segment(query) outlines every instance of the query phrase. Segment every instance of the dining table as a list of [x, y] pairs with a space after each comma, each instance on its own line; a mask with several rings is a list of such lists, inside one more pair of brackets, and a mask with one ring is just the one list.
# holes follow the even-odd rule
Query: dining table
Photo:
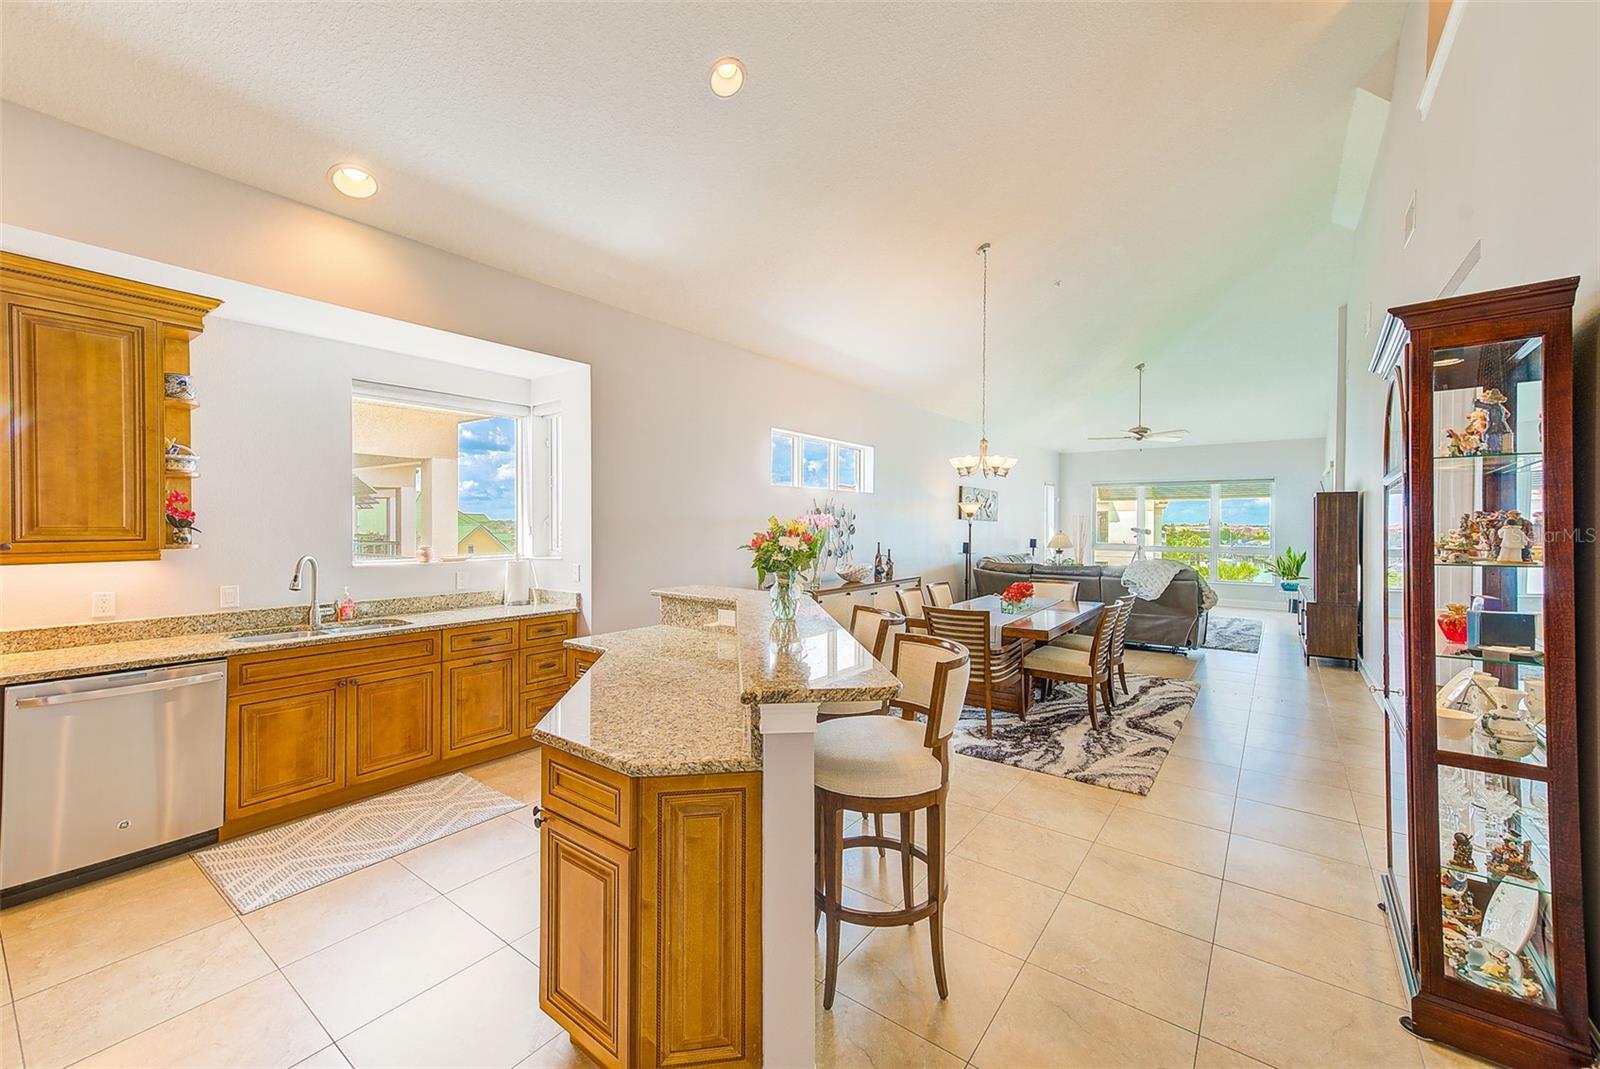
[[1051, 598], [1035, 598], [1019, 612], [1007, 612], [1003, 600], [997, 595], [986, 595], [953, 604], [953, 608], [988, 612], [990, 619], [992, 648], [1013, 640], [1021, 639], [1044, 645], [1097, 619], [1105, 604], [1097, 601]]

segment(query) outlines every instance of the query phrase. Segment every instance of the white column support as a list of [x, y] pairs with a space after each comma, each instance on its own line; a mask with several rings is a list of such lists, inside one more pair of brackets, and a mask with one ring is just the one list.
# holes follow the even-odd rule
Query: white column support
[[817, 725], [817, 704], [764, 704], [759, 711], [763, 746], [762, 839], [763, 1064], [771, 1069], [810, 1069], [815, 1066], [814, 897], [813, 823], [814, 819], [814, 738]]

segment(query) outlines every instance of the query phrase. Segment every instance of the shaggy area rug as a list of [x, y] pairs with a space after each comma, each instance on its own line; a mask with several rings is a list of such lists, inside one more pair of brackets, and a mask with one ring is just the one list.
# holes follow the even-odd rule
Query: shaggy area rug
[[1147, 795], [1198, 694], [1200, 686], [1192, 681], [1128, 674], [1129, 696], [1118, 691], [1118, 706], [1108, 710], [1096, 702], [1102, 726], [1092, 729], [1083, 685], [1058, 683], [1054, 699], [1034, 704], [1025, 722], [1013, 713], [995, 713], [993, 738], [984, 737], [984, 710], [966, 707], [950, 745], [955, 752], [1139, 795]]
[[1220, 617], [1213, 614], [1208, 620], [1203, 648], [1240, 652], [1254, 654], [1258, 653], [1263, 632], [1263, 623], [1257, 620], [1229, 617]]

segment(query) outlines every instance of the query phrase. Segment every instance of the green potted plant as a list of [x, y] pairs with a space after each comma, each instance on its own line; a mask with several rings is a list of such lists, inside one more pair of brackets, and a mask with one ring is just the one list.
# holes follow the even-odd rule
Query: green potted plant
[[1268, 561], [1265, 569], [1279, 580], [1281, 589], [1291, 592], [1299, 590], [1299, 582], [1305, 578], [1303, 570], [1308, 558], [1308, 552], [1297, 552], [1291, 546], [1287, 548], [1275, 558]]

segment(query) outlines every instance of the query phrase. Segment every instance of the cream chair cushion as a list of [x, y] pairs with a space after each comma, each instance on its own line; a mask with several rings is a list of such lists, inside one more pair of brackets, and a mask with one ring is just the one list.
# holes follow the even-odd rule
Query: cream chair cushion
[[843, 716], [881, 713], [885, 711], [883, 701], [832, 701], [820, 703], [818, 711], [821, 716]]
[[942, 766], [925, 743], [926, 725], [892, 716], [861, 716], [819, 723], [815, 738], [815, 780], [817, 787], [842, 795], [877, 798], [900, 798], [936, 791], [942, 782]]
[[1032, 651], [1024, 658], [1023, 665], [1026, 670], [1062, 675], [1073, 675], [1085, 678], [1092, 677], [1090, 654], [1087, 650], [1069, 649], [1048, 645]]
[[1062, 635], [1051, 641], [1048, 645], [1059, 648], [1079, 650], [1087, 652], [1092, 648], [1093, 634], [1068, 633]]

